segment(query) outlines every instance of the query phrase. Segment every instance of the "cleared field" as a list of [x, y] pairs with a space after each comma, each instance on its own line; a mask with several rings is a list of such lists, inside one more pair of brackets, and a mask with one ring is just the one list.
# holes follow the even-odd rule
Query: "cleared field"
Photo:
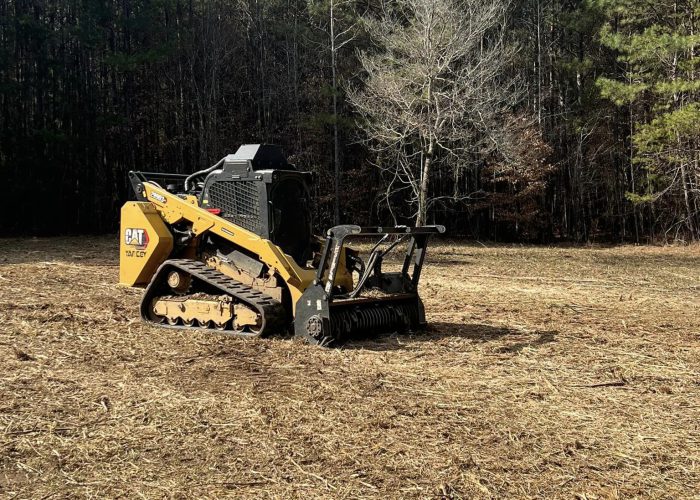
[[548, 497], [611, 498], [635, 496], [676, 498], [697, 496], [700, 489], [700, 247], [549, 248], [438, 244], [431, 248], [423, 277], [422, 293], [431, 327], [425, 335], [380, 338], [330, 350], [281, 339], [250, 341], [149, 327], [136, 318], [141, 291], [117, 287], [117, 238], [86, 238], [0, 241], [0, 496], [24, 498], [50, 496], [161, 496], [330, 497]]

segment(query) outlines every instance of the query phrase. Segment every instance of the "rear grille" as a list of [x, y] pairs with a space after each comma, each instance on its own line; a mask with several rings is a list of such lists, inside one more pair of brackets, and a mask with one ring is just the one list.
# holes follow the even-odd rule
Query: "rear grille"
[[218, 208], [222, 210], [221, 216], [226, 219], [248, 230], [258, 233], [260, 229], [260, 215], [259, 192], [255, 181], [219, 181], [212, 184], [209, 189], [209, 207]]

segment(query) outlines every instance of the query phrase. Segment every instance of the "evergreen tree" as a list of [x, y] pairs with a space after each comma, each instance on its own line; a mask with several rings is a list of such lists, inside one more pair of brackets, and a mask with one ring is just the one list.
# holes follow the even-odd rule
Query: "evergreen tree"
[[631, 134], [630, 156], [632, 163], [643, 168], [646, 177], [627, 196], [635, 203], [671, 202], [659, 216], [662, 220], [670, 211], [674, 219], [665, 222], [666, 228], [678, 231], [684, 227], [693, 239], [700, 237], [700, 90], [698, 46], [700, 42], [698, 31], [698, 18], [700, 14], [700, 0], [598, 0], [608, 19], [601, 32], [601, 42], [619, 54], [618, 60], [622, 70], [620, 79], [600, 78], [598, 82], [602, 95], [628, 111]]

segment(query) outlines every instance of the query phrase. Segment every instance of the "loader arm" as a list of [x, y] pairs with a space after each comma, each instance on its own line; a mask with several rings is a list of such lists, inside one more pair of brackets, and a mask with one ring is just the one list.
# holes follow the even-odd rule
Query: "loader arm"
[[198, 206], [197, 199], [191, 196], [183, 198], [164, 189], [151, 182], [146, 181], [139, 184], [143, 187], [142, 196], [150, 202], [162, 216], [163, 220], [169, 224], [174, 224], [184, 221], [190, 222], [192, 235], [197, 238], [207, 231], [215, 234], [237, 245], [258, 256], [260, 260], [277, 273], [288, 286], [294, 308], [305, 289], [315, 279], [315, 271], [311, 269], [305, 269], [298, 265], [293, 259], [282, 252], [280, 248], [271, 242], [249, 231]]

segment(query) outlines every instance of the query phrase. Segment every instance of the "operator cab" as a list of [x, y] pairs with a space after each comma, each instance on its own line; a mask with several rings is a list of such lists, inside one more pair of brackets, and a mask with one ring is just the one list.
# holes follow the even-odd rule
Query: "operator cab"
[[305, 265], [311, 254], [312, 232], [311, 226], [310, 193], [313, 177], [312, 173], [298, 171], [295, 166], [287, 162], [279, 145], [241, 145], [236, 153], [225, 157], [218, 168], [212, 170], [206, 174], [199, 193], [199, 203], [203, 208], [220, 210], [220, 216], [278, 245], [300, 265]]

